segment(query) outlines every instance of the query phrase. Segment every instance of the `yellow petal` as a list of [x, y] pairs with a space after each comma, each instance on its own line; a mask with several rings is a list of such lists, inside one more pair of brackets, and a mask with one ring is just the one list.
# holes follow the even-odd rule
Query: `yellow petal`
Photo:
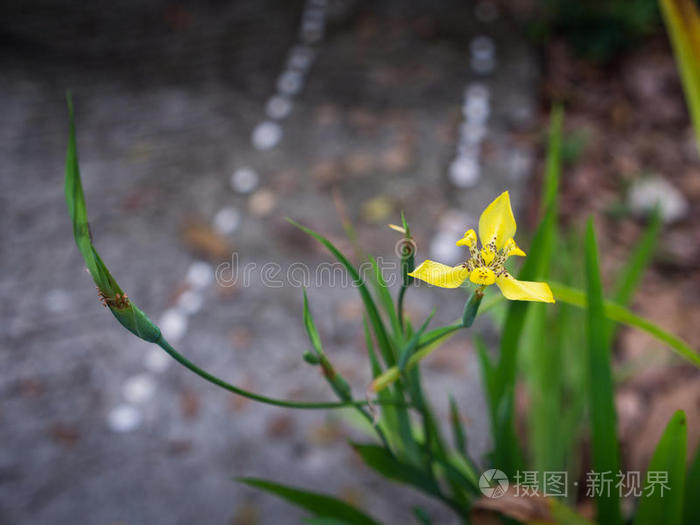
[[476, 267], [470, 275], [470, 279], [473, 283], [481, 285], [489, 285], [493, 284], [496, 280], [495, 273], [491, 269], [483, 267]]
[[476, 235], [475, 230], [471, 229], [464, 233], [464, 237], [456, 242], [456, 246], [464, 246], [471, 247], [475, 246], [476, 240]]
[[484, 211], [481, 215], [479, 221], [479, 235], [482, 245], [486, 245], [493, 241], [495, 242], [497, 250], [500, 250], [504, 245], [506, 241], [514, 236], [516, 231], [516, 224], [512, 210], [508, 192], [506, 191], [497, 197]]
[[400, 226], [393, 224], [388, 224], [388, 227], [394, 230], [403, 234], [407, 233], [406, 232], [406, 230], [401, 226]]
[[496, 284], [507, 299], [514, 300], [533, 301], [553, 303], [555, 302], [551, 291], [547, 283], [542, 282], [520, 281], [508, 274], [504, 273], [496, 279]]
[[434, 261], [426, 260], [421, 264], [412, 272], [407, 275], [417, 278], [436, 286], [447, 288], [458, 288], [469, 276], [469, 270], [462, 266], [451, 267]]
[[505, 243], [504, 250], [506, 257], [515, 256], [526, 256], [525, 252], [519, 248], [513, 239], [510, 239]]

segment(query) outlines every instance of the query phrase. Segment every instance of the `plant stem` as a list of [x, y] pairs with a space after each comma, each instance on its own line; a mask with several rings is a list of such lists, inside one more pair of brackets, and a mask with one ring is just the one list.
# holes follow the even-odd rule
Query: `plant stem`
[[406, 284], [403, 284], [400, 289], [397, 302], [398, 304], [397, 311], [398, 309], [398, 321], [403, 334], [404, 329], [403, 314], [403, 306], [405, 293], [408, 287]]
[[[247, 391], [229, 383], [217, 377], [202, 369], [189, 360], [172, 347], [161, 335], [155, 343], [157, 344], [179, 363], [202, 378], [219, 387], [244, 397], [267, 404], [282, 407], [298, 409], [332, 409], [354, 407], [360, 408], [368, 404], [368, 401], [362, 401], [352, 400], [344, 402], [299, 402], [269, 397]], [[390, 401], [378, 402], [376, 404], [399, 405], [406, 405], [405, 401], [396, 402], [389, 400]]]

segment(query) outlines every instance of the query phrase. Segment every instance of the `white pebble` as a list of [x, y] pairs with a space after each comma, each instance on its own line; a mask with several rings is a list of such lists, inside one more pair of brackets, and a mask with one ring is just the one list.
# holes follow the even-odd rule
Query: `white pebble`
[[128, 402], [136, 404], [143, 403], [151, 399], [155, 393], [156, 387], [155, 381], [153, 379], [149, 374], [142, 373], [131, 377], [126, 380], [122, 386], [122, 394]]
[[481, 74], [487, 74], [492, 72], [495, 68], [495, 61], [492, 57], [484, 56], [473, 56], [470, 63], [471, 67], [474, 72]]
[[108, 424], [112, 431], [122, 433], [130, 432], [136, 429], [141, 425], [142, 419], [140, 411], [136, 408], [127, 404], [121, 404], [111, 410], [108, 416]]
[[316, 53], [312, 47], [305, 45], [298, 45], [291, 49], [287, 63], [287, 67], [290, 69], [295, 69], [304, 71], [308, 69], [313, 62]]
[[302, 73], [296, 70], [285, 70], [278, 79], [277, 84], [277, 88], [279, 92], [285, 95], [292, 96], [298, 94], [301, 90], [303, 86], [303, 81], [304, 79]]
[[474, 38], [470, 44], [471, 56], [477, 58], [485, 58], [490, 59], [494, 57], [495, 47], [493, 40], [487, 36], [482, 35]]
[[230, 183], [233, 190], [239, 193], [249, 193], [257, 187], [259, 180], [258, 174], [253, 169], [246, 167], [237, 169], [231, 176]]
[[292, 110], [292, 102], [288, 97], [280, 95], [275, 95], [269, 99], [266, 105], [266, 113], [269, 118], [276, 120], [280, 120], [286, 118]]
[[63, 312], [69, 309], [71, 304], [71, 296], [66, 290], [58, 288], [60, 289], [54, 289], [47, 292], [45, 298], [44, 303], [47, 310], [53, 313], [58, 313]]
[[206, 287], [212, 282], [214, 276], [212, 267], [210, 264], [203, 261], [195, 261], [189, 267], [186, 274], [186, 281], [193, 289], [198, 290], [204, 289]]
[[459, 157], [453, 161], [449, 169], [449, 177], [452, 183], [456, 186], [464, 188], [474, 186], [477, 182], [479, 178], [480, 172], [478, 161], [477, 159], [470, 157]]
[[280, 125], [275, 122], [269, 121], [264, 121], [257, 125], [252, 134], [252, 142], [254, 147], [259, 150], [268, 150], [276, 146], [282, 138], [282, 129]]
[[460, 143], [469, 144], [477, 144], [481, 142], [486, 135], [486, 128], [483, 123], [465, 122], [460, 125]]
[[323, 34], [323, 24], [315, 21], [308, 21], [302, 25], [300, 37], [302, 41], [310, 44], [318, 42], [322, 38]]
[[187, 328], [187, 319], [183, 312], [173, 308], [172, 308], [165, 311], [162, 315], [159, 324], [164, 337], [171, 342], [177, 342], [185, 335]]
[[157, 373], [161, 373], [167, 369], [171, 362], [171, 357], [159, 348], [153, 347], [148, 349], [148, 350], [144, 357], [144, 364], [148, 370]]
[[465, 92], [464, 94], [465, 98], [474, 99], [482, 99], [487, 102], [490, 97], [490, 91], [487, 85], [482, 83], [471, 83], [465, 88]]
[[198, 312], [201, 308], [203, 304], [203, 297], [198, 291], [186, 290], [178, 298], [177, 303], [177, 307], [181, 309], [186, 315], [192, 315]]
[[671, 223], [680, 220], [688, 213], [689, 205], [684, 195], [666, 180], [657, 176], [640, 179], [634, 182], [629, 191], [627, 199], [631, 211], [638, 215], [649, 215], [658, 204], [662, 220], [666, 223]]
[[230, 234], [236, 230], [240, 224], [241, 218], [240, 212], [237, 209], [230, 207], [225, 207], [218, 211], [215, 216], [213, 222], [213, 226], [216, 231], [222, 235], [226, 235]]
[[489, 102], [483, 98], [470, 98], [472, 97], [466, 99], [463, 108], [463, 116], [470, 121], [477, 123], [484, 123], [488, 117], [490, 112]]

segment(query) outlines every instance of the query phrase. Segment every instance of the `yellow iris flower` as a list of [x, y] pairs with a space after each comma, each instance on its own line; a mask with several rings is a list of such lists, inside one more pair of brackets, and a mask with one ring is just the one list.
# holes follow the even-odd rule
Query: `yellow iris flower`
[[456, 288], [468, 279], [472, 282], [483, 287], [495, 283], [507, 299], [514, 300], [535, 301], [553, 303], [554, 299], [548, 284], [543, 282], [520, 281], [511, 276], [505, 269], [505, 262], [509, 256], [525, 256], [524, 252], [517, 246], [513, 239], [516, 231], [516, 224], [512, 210], [509, 195], [507, 191], [497, 197], [484, 211], [480, 216], [478, 228], [482, 247], [479, 249], [476, 232], [472, 228], [466, 232], [463, 238], [456, 242], [457, 246], [467, 246], [470, 251], [470, 258], [460, 265], [453, 267], [429, 260], [424, 261], [409, 275], [433, 285], [448, 288]]

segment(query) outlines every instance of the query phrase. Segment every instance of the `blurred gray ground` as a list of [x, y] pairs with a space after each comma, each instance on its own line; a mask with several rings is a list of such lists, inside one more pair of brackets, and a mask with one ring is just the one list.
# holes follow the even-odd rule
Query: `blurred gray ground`
[[[425, 504], [439, 524], [452, 522], [452, 514], [408, 489], [387, 484], [354, 459], [345, 439], [364, 435], [339, 413], [287, 411], [235, 399], [174, 364], [158, 375], [143, 365], [150, 346], [126, 333], [100, 305], [74, 245], [63, 198], [63, 165], [68, 131], [64, 92], [71, 89], [76, 109], [80, 158], [92, 229], [100, 253], [131, 298], [156, 319], [174, 302], [195, 253], [183, 230], [197, 218], [208, 222], [222, 206], [233, 206], [242, 213], [242, 224], [227, 240], [241, 263], [318, 264], [330, 256], [284, 222], [286, 215], [323, 232], [349, 251], [331, 195], [334, 188], [358, 228], [363, 249], [392, 261], [396, 234], [384, 226], [405, 209], [418, 241], [418, 260], [428, 256], [430, 243], [447, 213], [462, 212], [475, 219], [488, 201], [506, 188], [517, 198], [528, 177], [530, 151], [519, 144], [516, 134], [531, 125], [536, 69], [531, 55], [508, 21], [477, 22], [471, 2], [331, 2], [332, 12], [318, 58], [285, 126], [282, 144], [270, 152], [255, 152], [249, 140], [297, 33], [302, 1], [152, 2], [119, 1], [96, 6], [61, 2], [5, 2], [0, 27], [0, 266], [0, 524], [298, 523], [304, 514], [271, 496], [236, 485], [232, 476], [257, 476], [343, 495], [388, 523], [409, 522], [412, 504]], [[207, 288], [203, 308], [191, 318], [179, 349], [196, 362], [235, 383], [271, 395], [310, 400], [333, 399], [317, 371], [302, 362], [301, 353], [308, 347], [301, 321], [301, 290], [297, 287], [269, 288], [254, 277], [249, 286]], [[482, 32], [495, 38], [498, 68], [484, 79], [492, 88], [492, 113], [483, 150], [484, 174], [473, 190], [457, 190], [447, 182], [446, 167], [454, 155], [464, 86], [477, 76], [469, 71], [469, 41]], [[471, 449], [478, 458], [486, 449], [488, 436], [477, 366], [468, 337], [460, 335], [426, 361], [425, 382], [437, 411], [446, 414], [448, 392], [454, 392], [467, 422]], [[361, 333], [361, 309], [356, 290], [323, 282], [308, 292], [329, 355], [361, 397], [370, 379]], [[123, 384], [144, 372], [156, 382], [155, 396], [137, 406], [143, 422], [131, 432], [117, 433], [108, 426], [109, 411], [123, 402]], [[437, 304], [436, 325], [458, 317], [465, 299], [463, 291], [431, 290], [424, 286], [408, 294], [408, 312], [417, 323]], [[260, 174], [264, 196], [256, 199], [230, 191], [229, 175], [240, 166], [254, 166]]]

